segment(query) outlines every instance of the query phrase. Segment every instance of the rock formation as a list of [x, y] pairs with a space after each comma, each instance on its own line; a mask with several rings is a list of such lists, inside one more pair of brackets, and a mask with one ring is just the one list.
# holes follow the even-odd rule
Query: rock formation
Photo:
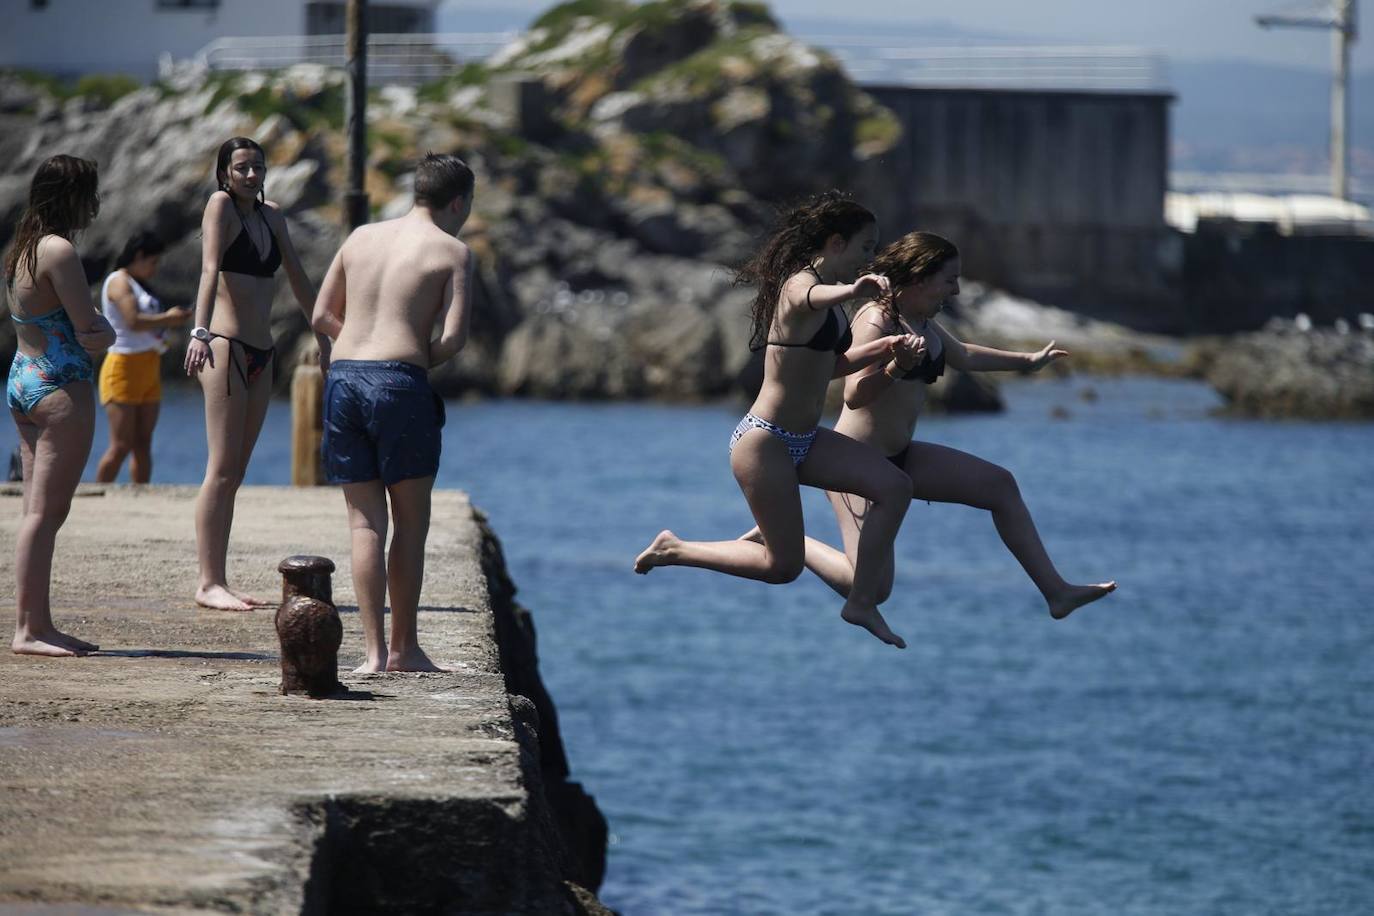
[[1286, 319], [1272, 319], [1263, 331], [1233, 337], [1209, 345], [1197, 361], [1206, 366], [1206, 378], [1227, 401], [1229, 413], [1260, 418], [1322, 419], [1374, 419], [1374, 329], [1352, 329], [1344, 324], [1326, 328], [1301, 327]]
[[[704, 399], [747, 394], [750, 289], [734, 286], [731, 266], [742, 260], [779, 206], [810, 191], [843, 186], [883, 215], [902, 174], [885, 153], [902, 137], [896, 118], [849, 82], [835, 60], [784, 35], [763, 5], [735, 0], [668, 0], [636, 6], [623, 0], [581, 0], [551, 8], [497, 55], [424, 87], [380, 86], [370, 98], [367, 188], [377, 218], [401, 214], [409, 205], [414, 163], [425, 151], [455, 151], [478, 173], [475, 212], [463, 234], [477, 255], [475, 312], [469, 346], [433, 377], [442, 395], [493, 394], [550, 398]], [[158, 82], [110, 101], [111, 92], [63, 99], [32, 79], [0, 74], [0, 243], [13, 229], [34, 167], [59, 150], [96, 159], [101, 167], [102, 214], [79, 242], [93, 282], [99, 280], [129, 233], [153, 227], [171, 243], [154, 286], [168, 305], [192, 301], [200, 269], [198, 229], [219, 142], [236, 134], [254, 136], [269, 153], [268, 192], [288, 213], [291, 236], [311, 277], [319, 281], [341, 238], [343, 75], [314, 64], [270, 73], [204, 72], [185, 65]], [[1159, 346], [1032, 305], [1010, 312], [993, 292], [976, 290], [964, 299], [971, 340], [1026, 346], [1076, 328], [1074, 367], [1156, 367]], [[287, 283], [282, 282], [272, 312], [281, 386], [315, 345]], [[999, 409], [995, 380], [951, 373], [932, 390], [933, 409]], [[168, 379], [179, 376], [184, 330], [177, 330], [163, 368]], [[0, 361], [13, 351], [13, 329], [0, 322]]]
[[[366, 187], [378, 218], [405, 211], [415, 159], [428, 150], [458, 152], [478, 174], [476, 212], [464, 235], [480, 257], [471, 345], [434, 379], [446, 396], [470, 391], [543, 397], [700, 399], [728, 395], [747, 359], [747, 290], [732, 287], [729, 266], [742, 258], [778, 204], [813, 190], [874, 184], [874, 158], [900, 134], [894, 118], [848, 81], [834, 60], [783, 35], [762, 4], [724, 0], [669, 0], [640, 6], [615, 0], [555, 6], [485, 65], [469, 65], [428, 87], [380, 87], [369, 102], [370, 154]], [[78, 243], [95, 283], [129, 234], [150, 227], [170, 241], [155, 287], [169, 305], [191, 302], [200, 270], [198, 229], [219, 143], [236, 134], [254, 136], [269, 153], [268, 195], [283, 206], [307, 272], [318, 282], [340, 240], [343, 74], [305, 64], [274, 73], [203, 72], [188, 66], [112, 101], [108, 94], [61, 99], [46, 85], [11, 74], [0, 78], [3, 164], [0, 176], [0, 245], [7, 241], [38, 162], [57, 151], [94, 158], [101, 168], [102, 214]], [[311, 340], [286, 282], [272, 310], [281, 384]], [[0, 359], [14, 350], [12, 328], [0, 327]], [[182, 357], [175, 338], [164, 368], [172, 378]]]

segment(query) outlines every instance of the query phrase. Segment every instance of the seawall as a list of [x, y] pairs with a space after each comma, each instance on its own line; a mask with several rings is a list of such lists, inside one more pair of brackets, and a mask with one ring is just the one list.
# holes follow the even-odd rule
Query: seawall
[[[58, 539], [52, 582], [53, 613], [60, 627], [103, 646], [90, 658], [51, 660], [0, 654], [0, 909], [46, 903], [82, 912], [417, 913], [609, 913], [593, 896], [604, 867], [605, 823], [591, 798], [569, 776], [552, 704], [539, 679], [531, 618], [517, 603], [496, 535], [460, 491], [436, 491], [419, 623], [422, 643], [447, 674], [355, 675], [348, 671], [361, 656], [362, 640], [349, 573], [348, 532], [341, 495], [335, 489], [243, 488], [238, 498], [230, 560], [231, 582], [264, 597], [280, 597], [279, 560], [300, 552], [328, 556], [338, 564], [332, 590], [345, 622], [339, 674], [349, 692], [323, 700], [279, 696], [280, 672], [272, 609], [240, 614], [199, 610], [190, 600], [195, 586], [194, 487], [84, 487]], [[19, 489], [0, 489], [0, 584], [12, 609]]]

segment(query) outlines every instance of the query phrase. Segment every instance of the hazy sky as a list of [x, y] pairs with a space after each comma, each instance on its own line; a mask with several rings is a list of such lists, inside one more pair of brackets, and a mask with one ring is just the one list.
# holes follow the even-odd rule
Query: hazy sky
[[[842, 9], [850, 22], [872, 22], [878, 35], [884, 23], [916, 24], [942, 22], [960, 29], [1023, 36], [1047, 43], [1132, 45], [1176, 58], [1238, 58], [1317, 69], [1330, 68], [1331, 32], [1302, 29], [1262, 30], [1252, 22], [1254, 14], [1323, 7], [1323, 0], [1069, 0], [961, 0], [939, 3], [923, 0], [772, 0], [769, 5], [781, 19], [838, 19]], [[534, 14], [554, 4], [545, 0], [445, 0], [445, 11], [451, 15], [466, 9], [492, 9], [501, 6]], [[1357, 70], [1374, 68], [1374, 0], [1365, 0], [1362, 19], [1372, 30], [1353, 47], [1352, 62]]]

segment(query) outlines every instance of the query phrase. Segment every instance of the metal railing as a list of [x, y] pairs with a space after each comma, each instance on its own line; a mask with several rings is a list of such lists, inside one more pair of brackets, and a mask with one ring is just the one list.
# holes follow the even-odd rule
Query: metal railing
[[[890, 39], [803, 33], [798, 40], [832, 53], [858, 84], [975, 88], [1040, 89], [1125, 92], [1168, 92], [1167, 75], [1162, 58], [1131, 47], [1071, 47], [931, 45], [901, 45]], [[373, 85], [389, 83], [419, 84], [442, 77], [464, 63], [484, 61], [520, 35], [516, 32], [479, 32], [475, 33], [375, 34], [368, 37], [368, 77]], [[342, 68], [347, 63], [344, 35], [316, 36], [224, 37], [203, 48], [196, 57], [213, 70], [278, 69], [302, 62]]]
[[[369, 84], [422, 84], [450, 74], [458, 66], [487, 59], [518, 35], [514, 32], [484, 33], [373, 34], [369, 36], [367, 58]], [[315, 35], [311, 36], [226, 37], [218, 39], [199, 51], [195, 58], [211, 70], [272, 70], [303, 63], [343, 68], [347, 63], [346, 35]]]
[[1028, 46], [1006, 45], [976, 46], [953, 44], [915, 46], [894, 44], [890, 38], [861, 39], [850, 36], [801, 35], [800, 40], [831, 52], [859, 84], [951, 88], [1064, 90], [1156, 93], [1170, 91], [1164, 59], [1139, 48], [1112, 46]]
[[[1301, 195], [1330, 196], [1331, 183], [1329, 174], [1214, 172], [1174, 170], [1169, 173], [1169, 190], [1182, 193], [1228, 193], [1233, 194], [1250, 193], [1266, 195]], [[1374, 206], [1374, 181], [1363, 179], [1351, 179], [1348, 198], [1357, 203]]]

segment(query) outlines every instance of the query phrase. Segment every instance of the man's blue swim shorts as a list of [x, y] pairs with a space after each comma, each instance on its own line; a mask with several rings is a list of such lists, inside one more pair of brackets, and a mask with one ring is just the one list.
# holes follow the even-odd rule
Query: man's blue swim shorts
[[437, 473], [441, 450], [441, 429], [446, 419], [443, 403], [430, 387], [425, 369], [402, 361], [340, 360], [330, 363], [324, 392], [323, 449], [326, 476], [331, 483], [357, 483], [380, 479], [387, 486], [406, 479], [430, 477]]

